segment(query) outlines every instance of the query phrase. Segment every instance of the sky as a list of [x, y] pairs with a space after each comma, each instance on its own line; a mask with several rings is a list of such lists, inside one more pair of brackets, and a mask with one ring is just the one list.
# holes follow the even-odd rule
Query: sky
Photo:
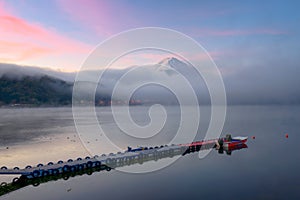
[[133, 28], [148, 27], [160, 27], [173, 29], [181, 32], [191, 37], [201, 44], [209, 53], [225, 74], [241, 69], [281, 63], [290, 64], [299, 63], [298, 53], [300, 49], [300, 28], [299, 24], [300, 18], [300, 1], [260, 1], [256, 0], [250, 1], [184, 1], [168, 0], [162, 1], [114, 0], [110, 1], [92, 0], [43, 0], [39, 1], [31, 0], [0, 0], [0, 63], [8, 63], [49, 68], [62, 71], [75, 71], [79, 69], [82, 62], [97, 45], [114, 34]]
[[[94, 0], [0, 0], [0, 71], [19, 69], [18, 66], [23, 66], [22, 70], [31, 67], [36, 67], [59, 72], [71, 72], [75, 73], [80, 70], [82, 64], [98, 44], [119, 33], [130, 29], [146, 27], [159, 27], [171, 29], [181, 32], [192, 38], [205, 48], [214, 61], [221, 73], [224, 81], [228, 100], [236, 104], [245, 103], [255, 104], [274, 103], [300, 103], [299, 87], [300, 83], [299, 75], [300, 51], [300, 1], [256, 0], [235, 1], [231, 0], [223, 1], [212, 0], [208, 1], [196, 0], [183, 1], [171, 0], [112, 0], [108, 1]], [[134, 64], [138, 61], [137, 65], [144, 64], [157, 63], [168, 55], [151, 51], [128, 55], [120, 60], [119, 65], [123, 68]]]

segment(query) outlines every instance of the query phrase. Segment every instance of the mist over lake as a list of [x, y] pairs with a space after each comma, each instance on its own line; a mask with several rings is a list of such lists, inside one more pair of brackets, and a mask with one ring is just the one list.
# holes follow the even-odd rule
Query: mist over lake
[[[249, 136], [248, 148], [232, 152], [232, 155], [220, 154], [214, 150], [204, 159], [198, 159], [198, 153], [189, 154], [182, 157], [172, 165], [153, 173], [133, 175], [121, 172], [117, 169], [107, 172], [94, 173], [90, 176], [86, 175], [76, 177], [66, 180], [51, 181], [44, 183], [37, 187], [29, 186], [0, 197], [2, 199], [31, 199], [35, 198], [50, 199], [73, 199], [90, 198], [101, 195], [115, 199], [123, 197], [130, 198], [143, 195], [145, 199], [162, 198], [175, 198], [188, 196], [197, 199], [199, 195], [208, 199], [222, 198], [225, 192], [229, 198], [235, 198], [237, 194], [245, 199], [267, 198], [278, 199], [283, 199], [288, 192], [290, 199], [296, 199], [299, 195], [298, 187], [300, 183], [298, 170], [300, 166], [297, 146], [300, 115], [300, 106], [229, 106], [226, 120], [222, 135], [229, 133], [233, 135]], [[88, 155], [87, 151], [79, 140], [73, 121], [71, 108], [25, 108], [21, 109], [1, 109], [0, 134], [1, 145], [0, 150], [1, 154], [0, 161], [9, 167], [32, 165], [51, 161], [66, 160], [70, 158], [74, 159]], [[157, 145], [167, 143], [174, 134], [171, 130], [176, 130], [179, 121], [180, 111], [177, 107], [167, 107], [168, 115], [167, 127], [160, 132], [160, 136], [148, 141], [136, 140], [138, 141], [127, 140], [127, 136], [120, 132], [114, 122], [109, 107], [101, 107], [96, 109], [99, 120], [108, 134], [121, 147], [125, 149], [130, 142], [132, 146], [143, 145]], [[131, 107], [131, 113], [134, 120], [141, 125], [149, 123], [148, 107], [140, 106]], [[196, 139], [203, 138], [205, 127], [199, 129]], [[204, 105], [201, 109], [203, 115], [209, 114], [210, 108]], [[2, 181], [11, 181], [14, 176], [1, 177]], [[200, 125], [204, 125], [208, 122], [204, 118]], [[118, 188], [118, 193], [113, 192], [113, 188]], [[106, 153], [111, 151], [108, 149], [102, 149]], [[236, 191], [233, 193], [226, 193], [226, 191]], [[284, 137], [287, 132], [290, 138]]]

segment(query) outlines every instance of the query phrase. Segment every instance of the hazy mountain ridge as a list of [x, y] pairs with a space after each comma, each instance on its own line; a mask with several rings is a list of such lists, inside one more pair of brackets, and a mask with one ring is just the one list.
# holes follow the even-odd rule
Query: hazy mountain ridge
[[62, 80], [51, 77], [45, 75], [41, 76], [26, 76], [15, 78], [17, 77], [11, 77], [6, 75], [2, 75], [0, 79], [0, 105], [50, 105], [54, 106], [59, 105], [66, 105], [71, 104], [72, 94], [72, 85]]
[[[35, 67], [25, 67], [12, 64], [0, 64], [0, 104], [11, 104], [16, 103], [44, 105], [42, 104], [60, 105], [71, 104], [72, 94], [72, 88], [77, 73], [69, 73]], [[111, 100], [112, 93], [114, 88], [122, 76], [128, 73], [130, 79], [122, 82], [119, 97], [114, 100], [122, 101], [122, 92], [126, 94], [130, 85], [140, 81], [151, 82], [155, 82], [162, 79], [173, 83], [179, 74], [183, 75], [190, 83], [199, 99], [200, 104], [210, 104], [210, 97], [204, 81], [194, 68], [189, 64], [175, 58], [167, 58], [156, 64], [150, 65], [134, 66], [123, 69], [109, 69], [104, 72], [99, 83], [92, 83], [88, 80], [94, 80], [98, 73], [95, 71], [84, 71], [82, 86], [87, 90], [92, 86], [97, 84], [96, 97], [96, 103], [103, 100], [107, 106]], [[279, 69], [273, 71], [277, 76], [271, 75], [263, 71], [257, 72], [249, 68], [227, 75], [223, 75], [228, 104], [237, 105], [249, 105], [253, 104], [257, 105], [264, 104], [300, 104], [300, 94], [295, 86], [300, 84], [299, 80], [295, 74], [288, 79], [282, 76]], [[156, 85], [150, 85], [139, 88], [133, 95], [133, 98], [147, 102], [172, 104], [177, 103], [176, 96], [166, 88], [160, 87]]]
[[8, 78], [19, 80], [25, 77], [36, 77], [47, 76], [52, 77], [56, 79], [60, 79], [66, 82], [73, 82], [75, 78], [76, 74], [76, 73], [69, 72], [71, 73], [65, 72], [63, 72], [50, 69], [37, 67], [31, 66], [23, 66], [14, 64], [0, 63], [0, 79], [3, 75], [4, 76]]

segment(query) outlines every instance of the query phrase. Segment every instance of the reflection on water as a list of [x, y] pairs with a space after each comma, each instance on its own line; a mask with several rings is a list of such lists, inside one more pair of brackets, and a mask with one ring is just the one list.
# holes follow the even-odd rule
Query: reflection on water
[[[300, 106], [229, 106], [223, 136], [229, 133], [235, 136], [249, 136], [247, 151], [232, 152], [230, 157], [224, 149], [223, 154], [212, 152], [200, 161], [197, 153], [193, 153], [188, 156], [182, 156], [173, 164], [165, 169], [145, 174], [131, 174], [123, 173], [117, 170], [112, 170], [108, 173], [94, 173], [90, 176], [86, 175], [71, 177], [67, 180], [61, 179], [46, 182], [36, 187], [29, 185], [0, 197], [0, 199], [22, 199], [70, 199], [74, 200], [99, 198], [114, 199], [184, 199], [188, 198], [195, 199], [266, 199], [299, 199], [300, 193], [300, 156], [299, 151], [300, 131]], [[87, 156], [88, 152], [83, 148], [78, 138], [74, 138], [75, 129], [70, 108], [36, 108], [32, 109], [0, 109], [0, 165], [11, 167], [17, 166], [21, 168], [30, 165]], [[111, 136], [124, 150], [128, 146], [145, 145], [150, 146], [167, 143], [164, 141], [151, 141], [151, 145], [139, 141], [129, 142], [125, 135], [118, 141], [120, 131], [116, 127], [107, 108], [97, 108], [97, 114], [101, 123], [112, 132]], [[177, 121], [177, 111], [169, 108], [170, 120], [162, 134], [168, 136], [163, 140], [168, 140], [178, 124], [172, 124], [172, 118]], [[145, 108], [133, 107], [133, 115], [138, 123], [146, 122], [148, 117], [144, 113]], [[208, 121], [204, 118], [200, 125], [201, 126], [197, 140], [202, 140]], [[0, 181], [12, 182], [13, 177], [0, 177]], [[206, 115], [208, 109], [204, 107], [201, 113], [201, 117]], [[108, 149], [104, 149], [103, 153], [113, 152]], [[284, 137], [287, 132], [289, 137]], [[251, 139], [253, 135], [256, 139]]]
[[33, 108], [11, 109], [6, 109], [0, 108], [0, 149], [8, 147], [13, 145], [22, 143], [27, 142], [31, 142], [44, 140], [48, 142], [53, 134], [71, 133], [75, 133], [74, 124], [71, 112], [71, 108]]
[[[211, 148], [215, 148], [215, 146], [208, 145], [210, 146], [204, 146], [197, 148], [182, 148], [181, 151], [166, 151], [156, 155], [152, 157], [141, 157], [135, 160], [130, 160], [127, 162], [121, 162], [111, 163], [108, 165], [93, 166], [93, 167], [78, 169], [80, 168], [75, 168], [75, 170], [54, 175], [49, 175], [41, 177], [34, 178], [32, 177], [28, 178], [27, 176], [23, 175], [20, 177], [15, 177], [11, 183], [2, 182], [0, 185], [0, 196], [4, 195], [28, 186], [28, 185], [32, 185], [36, 187], [43, 183], [46, 183], [50, 181], [56, 181], [61, 179], [66, 181], [70, 178], [77, 176], [81, 176], [85, 174], [91, 175], [95, 172], [105, 171], [109, 172], [112, 169], [138, 164], [142, 165], [146, 162], [153, 161], [157, 161], [163, 159], [180, 155], [185, 156], [191, 153], [198, 152], [201, 150], [206, 150]], [[227, 151], [225, 152], [230, 156], [233, 151], [242, 149], [247, 147], [246, 143], [241, 145], [238, 145], [230, 149], [221, 147], [220, 149], [216, 149], [219, 153], [223, 153], [223, 151]]]

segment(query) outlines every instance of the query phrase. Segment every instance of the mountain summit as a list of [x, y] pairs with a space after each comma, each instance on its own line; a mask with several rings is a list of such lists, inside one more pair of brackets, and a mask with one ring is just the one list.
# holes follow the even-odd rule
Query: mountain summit
[[[187, 77], [185, 78], [189, 78], [193, 77], [195, 75], [196, 71], [192, 66], [184, 61], [177, 59], [179, 58], [171, 57], [167, 57], [161, 61], [156, 65], [156, 69], [160, 71], [164, 71], [168, 74], [171, 75], [179, 73], [185, 76]], [[190, 75], [191, 77], [189, 77]], [[176, 71], [178, 72], [175, 72]]]
[[184, 66], [188, 65], [184, 62], [174, 57], [168, 57], [164, 59], [157, 64], [162, 65], [169, 66], [175, 68], [179, 66]]

